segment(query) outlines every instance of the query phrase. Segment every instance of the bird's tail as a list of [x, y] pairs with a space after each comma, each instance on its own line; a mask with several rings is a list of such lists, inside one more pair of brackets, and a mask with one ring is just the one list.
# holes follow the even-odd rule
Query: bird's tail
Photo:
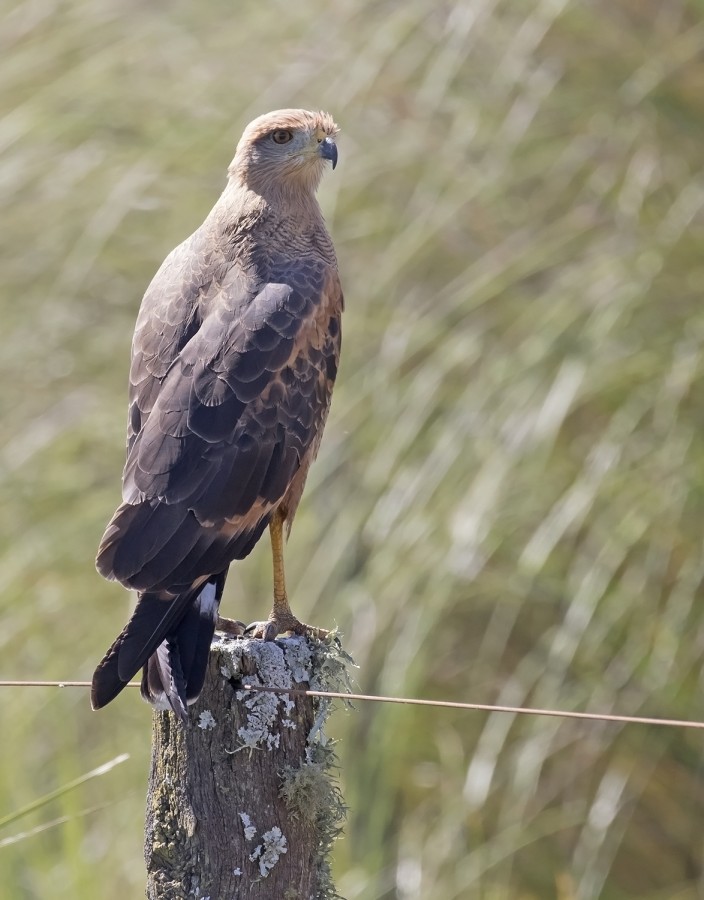
[[215, 628], [226, 572], [222, 572], [197, 587], [170, 600], [163, 600], [156, 593], [140, 592], [134, 614], [96, 668], [92, 681], [91, 700], [93, 709], [99, 709], [115, 698], [132, 678], [143, 668], [141, 691], [143, 697], [159, 709], [170, 709], [185, 722], [188, 716], [187, 705], [194, 702], [202, 689], [207, 668], [209, 650]]

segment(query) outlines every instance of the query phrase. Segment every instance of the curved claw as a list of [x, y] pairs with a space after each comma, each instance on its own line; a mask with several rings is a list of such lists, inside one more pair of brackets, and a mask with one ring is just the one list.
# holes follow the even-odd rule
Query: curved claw
[[261, 639], [265, 641], [273, 641], [278, 636], [279, 631], [275, 622], [267, 620], [268, 621], [255, 621], [245, 628], [244, 633], [246, 637], [257, 639]]
[[215, 630], [221, 632], [238, 637], [243, 636], [246, 632], [246, 628], [245, 624], [239, 620], [235, 620], [218, 616]]

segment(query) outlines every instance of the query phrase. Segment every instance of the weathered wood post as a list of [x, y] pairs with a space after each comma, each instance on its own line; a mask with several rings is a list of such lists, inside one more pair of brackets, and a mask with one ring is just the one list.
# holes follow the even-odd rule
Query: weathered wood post
[[295, 636], [270, 643], [220, 636], [213, 642], [205, 687], [197, 704], [191, 708], [189, 725], [185, 726], [171, 713], [155, 712], [145, 832], [148, 900], [236, 900], [323, 900], [338, 897], [331, 880], [328, 855], [344, 818], [344, 806], [337, 786], [330, 774], [335, 755], [322, 730], [330, 701], [295, 694], [243, 691], [243, 685], [341, 690], [347, 684], [346, 657], [335, 640], [318, 641]]

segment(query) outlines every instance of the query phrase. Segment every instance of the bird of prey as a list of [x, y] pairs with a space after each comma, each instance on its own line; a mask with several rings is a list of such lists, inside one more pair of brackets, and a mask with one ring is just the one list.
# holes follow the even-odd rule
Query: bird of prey
[[330, 404], [339, 358], [343, 301], [334, 249], [315, 195], [327, 162], [337, 165], [336, 125], [328, 113], [287, 108], [266, 114], [247, 125], [229, 169], [227, 187], [201, 226], [166, 258], [143, 297], [132, 343], [126, 463], [123, 474], [123, 501], [108, 524], [98, 551], [97, 568], [103, 576], [139, 592], [134, 614], [94, 671], [91, 698], [94, 710], [108, 704], [142, 667], [142, 696], [158, 708], [173, 710], [182, 720], [201, 691], [229, 563], [247, 556], [268, 526], [273, 554], [274, 600], [269, 620], [253, 625], [252, 635], [271, 641], [280, 633], [308, 630], [290, 611], [284, 579], [283, 537], [290, 529], [311, 464], [317, 453]]

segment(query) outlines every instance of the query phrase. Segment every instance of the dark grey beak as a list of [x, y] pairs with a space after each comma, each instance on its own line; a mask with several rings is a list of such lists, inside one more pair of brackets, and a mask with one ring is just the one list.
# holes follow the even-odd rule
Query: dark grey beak
[[336, 143], [329, 136], [320, 143], [320, 154], [323, 159], [331, 160], [333, 170], [336, 166], [338, 157], [338, 151]]

